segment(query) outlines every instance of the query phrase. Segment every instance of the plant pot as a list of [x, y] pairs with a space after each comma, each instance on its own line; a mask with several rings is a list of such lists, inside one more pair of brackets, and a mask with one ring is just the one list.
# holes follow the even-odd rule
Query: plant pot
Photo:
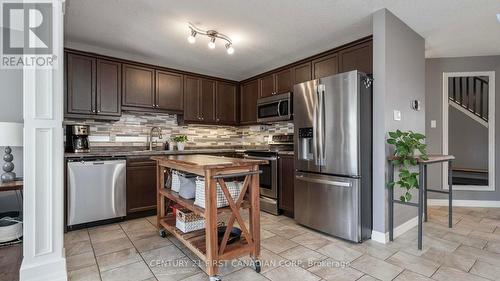
[[177, 150], [179, 151], [183, 151], [185, 147], [185, 143], [183, 142], [177, 142]]

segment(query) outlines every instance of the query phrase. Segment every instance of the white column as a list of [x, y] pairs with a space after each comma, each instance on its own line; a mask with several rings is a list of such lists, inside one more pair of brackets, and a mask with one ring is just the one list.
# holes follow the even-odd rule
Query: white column
[[53, 0], [54, 52], [57, 56], [55, 69], [43, 69], [23, 68], [24, 121], [24, 233], [23, 258], [20, 274], [20, 281], [42, 280], [61, 281], [67, 281], [66, 264], [64, 253], [63, 236], [64, 201], [63, 190], [63, 130], [62, 126], [63, 116], [63, 0]]

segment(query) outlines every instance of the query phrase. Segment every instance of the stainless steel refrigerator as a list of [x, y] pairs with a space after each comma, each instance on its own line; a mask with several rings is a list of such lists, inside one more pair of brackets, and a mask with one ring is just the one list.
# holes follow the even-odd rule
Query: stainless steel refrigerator
[[313, 80], [295, 85], [293, 97], [295, 141], [295, 183], [294, 206], [295, 220], [302, 225], [351, 241], [360, 242], [371, 237], [372, 225], [372, 98], [371, 79], [364, 74], [357, 71], [351, 71], [324, 78]]

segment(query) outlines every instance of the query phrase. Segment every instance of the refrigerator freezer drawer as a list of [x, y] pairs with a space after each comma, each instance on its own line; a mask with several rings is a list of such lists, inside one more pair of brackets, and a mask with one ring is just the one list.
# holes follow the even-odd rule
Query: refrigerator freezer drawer
[[126, 216], [126, 160], [108, 160], [103, 161], [69, 162], [67, 166], [68, 196], [67, 194], [67, 225], [69, 226], [113, 218]]
[[295, 177], [295, 220], [301, 224], [337, 237], [356, 242], [361, 242], [360, 201], [360, 179], [347, 178], [316, 174], [296, 172]]

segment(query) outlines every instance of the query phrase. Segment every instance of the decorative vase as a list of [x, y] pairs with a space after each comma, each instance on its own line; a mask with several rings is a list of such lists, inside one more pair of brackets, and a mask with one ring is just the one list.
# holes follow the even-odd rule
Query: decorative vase
[[5, 149], [5, 155], [2, 157], [5, 162], [2, 167], [2, 168], [4, 172], [1, 176], [1, 182], [11, 182], [15, 180], [16, 174], [13, 172], [14, 168], [13, 159], [13, 155], [11, 154], [12, 150], [8, 145]]
[[185, 147], [185, 143], [183, 142], [177, 142], [177, 147], [178, 151], [183, 151]]

